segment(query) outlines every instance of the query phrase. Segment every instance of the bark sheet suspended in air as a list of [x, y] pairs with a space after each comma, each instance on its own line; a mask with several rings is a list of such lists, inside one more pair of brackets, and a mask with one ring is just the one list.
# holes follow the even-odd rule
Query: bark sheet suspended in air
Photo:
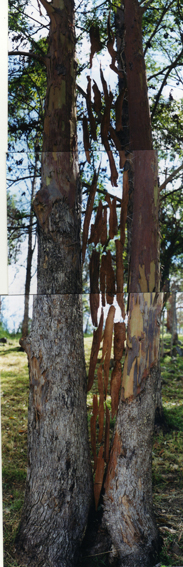
[[25, 498], [20, 526], [16, 541], [18, 564], [34, 567], [40, 565], [47, 567], [72, 567], [77, 563], [78, 549], [85, 532], [92, 495], [92, 478], [87, 431], [86, 390], [87, 389], [84, 354], [83, 339], [80, 230], [80, 215], [81, 205], [76, 132], [74, 3], [70, 0], [55, 0], [51, 3], [41, 0], [50, 18], [50, 30], [48, 42], [47, 75], [42, 163], [42, 185], [34, 200], [34, 207], [38, 222], [38, 296], [34, 299], [32, 329], [29, 336], [21, 342], [27, 352], [29, 365], [30, 387], [28, 421], [28, 469]]

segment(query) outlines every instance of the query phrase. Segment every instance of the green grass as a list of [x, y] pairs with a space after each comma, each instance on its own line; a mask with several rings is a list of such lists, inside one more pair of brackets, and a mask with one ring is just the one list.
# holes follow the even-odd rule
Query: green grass
[[[172, 360], [167, 354], [161, 361], [163, 386], [162, 391], [163, 405], [166, 419], [170, 429], [166, 434], [160, 433], [154, 436], [153, 451], [153, 488], [154, 508], [163, 543], [160, 559], [162, 566], [183, 565], [183, 522], [182, 517], [183, 499], [183, 357], [178, 356]], [[3, 466], [2, 470], [3, 482], [4, 549], [5, 554], [4, 567], [19, 567], [15, 559], [14, 540], [19, 524], [24, 495], [27, 461], [27, 418], [28, 396], [28, 376], [27, 355], [19, 350], [19, 337], [7, 336], [9, 343], [5, 345], [0, 344], [0, 356], [2, 435], [2, 452]], [[93, 386], [87, 397], [88, 419], [89, 425], [92, 412], [93, 393], [97, 394], [97, 379], [95, 379]], [[106, 554], [91, 558], [87, 565], [102, 567], [106, 562]], [[89, 368], [89, 359], [92, 341], [92, 336], [84, 338], [85, 344], [86, 367]], [[110, 432], [112, 437], [115, 420], [110, 419]], [[167, 352], [170, 345], [170, 337], [166, 336]], [[110, 410], [110, 398], [109, 390], [106, 402]], [[6, 336], [4, 332], [0, 336]]]

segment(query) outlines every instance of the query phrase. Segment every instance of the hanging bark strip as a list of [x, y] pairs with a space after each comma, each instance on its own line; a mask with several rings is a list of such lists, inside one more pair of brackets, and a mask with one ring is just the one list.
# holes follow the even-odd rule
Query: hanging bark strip
[[120, 229], [121, 234], [120, 237], [122, 244], [124, 248], [125, 236], [125, 227], [126, 223], [128, 206], [129, 194], [129, 188], [128, 175], [128, 171], [126, 170], [124, 170], [123, 175], [123, 195], [121, 207]]
[[116, 270], [117, 290], [117, 301], [119, 306], [120, 306], [123, 319], [125, 318], [125, 311], [123, 293], [123, 246], [120, 240], [115, 240], [116, 250]]
[[106, 303], [105, 298], [107, 299], [107, 303], [111, 305], [113, 302], [113, 298], [115, 294], [115, 276], [114, 271], [112, 265], [111, 254], [109, 250], [108, 250], [106, 255], [102, 256], [100, 272], [100, 290], [102, 294], [102, 306], [105, 306]]
[[86, 248], [88, 237], [89, 226], [92, 213], [95, 196], [96, 191], [97, 187], [97, 183], [99, 172], [99, 167], [97, 174], [95, 170], [93, 178], [90, 192], [88, 197], [87, 206], [85, 214], [83, 230], [83, 238], [82, 255], [82, 259], [84, 263]]
[[103, 206], [102, 215], [102, 223], [101, 236], [100, 240], [102, 245], [105, 245], [107, 241], [107, 207]]
[[159, 203], [158, 178], [157, 157], [155, 150], [147, 151], [134, 151], [134, 208], [132, 230], [131, 261], [131, 272], [129, 286], [129, 292], [150, 292], [159, 289], [159, 255], [157, 251], [159, 247], [159, 223], [158, 219]]
[[103, 435], [104, 417], [104, 399], [103, 380], [103, 371], [102, 364], [100, 364], [97, 374], [98, 378], [98, 390], [100, 398], [99, 399], [99, 425], [98, 442], [100, 443], [102, 440]]
[[108, 463], [109, 459], [109, 443], [110, 425], [110, 413], [108, 408], [106, 404], [106, 415], [105, 432], [105, 441], [104, 458], [105, 462]]
[[99, 114], [100, 113], [102, 108], [101, 95], [100, 91], [94, 79], [93, 78], [93, 83], [94, 83], [92, 87], [94, 94], [94, 109], [97, 114]]
[[97, 464], [96, 445], [96, 421], [98, 413], [98, 404], [97, 395], [94, 395], [93, 398], [93, 414], [91, 417], [90, 423], [91, 431], [91, 444], [94, 461], [94, 470], [96, 470]]
[[109, 238], [112, 239], [113, 239], [116, 234], [117, 234], [118, 230], [117, 216], [116, 209], [116, 197], [113, 199], [111, 204], [111, 200], [107, 192], [105, 198], [105, 199], [108, 203], [110, 211], [109, 222]]
[[100, 36], [99, 27], [95, 25], [91, 25], [90, 30], [90, 40], [91, 44], [90, 63], [90, 69], [92, 66], [92, 62], [94, 54], [98, 52], [101, 48], [102, 46], [100, 40]]
[[90, 362], [88, 378], [88, 382], [87, 391], [89, 391], [93, 385], [95, 368], [96, 367], [98, 354], [102, 337], [103, 323], [103, 308], [101, 312], [99, 327], [98, 325], [98, 329], [93, 331], [93, 340], [92, 345], [90, 358]]
[[116, 124], [116, 131], [118, 132], [123, 129], [122, 122], [122, 112], [123, 102], [126, 90], [125, 87], [118, 96], [115, 103]]
[[112, 341], [113, 325], [115, 312], [115, 308], [112, 304], [107, 315], [107, 316], [105, 328], [104, 333], [103, 345], [102, 356], [102, 361], [104, 361], [104, 387], [105, 399], [107, 395], [108, 380], [109, 374], [110, 361], [111, 353]]
[[115, 37], [110, 25], [110, 14], [108, 17], [107, 29], [108, 31], [108, 39], [107, 46], [109, 53], [111, 56], [112, 61], [110, 65], [111, 70], [112, 70], [116, 73], [121, 77], [123, 76], [123, 73], [116, 67], [115, 62], [115, 61], [117, 57], [117, 53], [114, 49], [114, 47]]
[[111, 150], [110, 147], [108, 139], [108, 134], [110, 126], [110, 112], [112, 104], [113, 96], [111, 92], [108, 94], [107, 84], [104, 78], [103, 73], [101, 68], [100, 66], [100, 71], [101, 79], [103, 87], [105, 102], [105, 108], [103, 116], [101, 122], [101, 136], [102, 142], [105, 148], [108, 155], [111, 173], [111, 182], [112, 186], [117, 186], [117, 183], [118, 175], [113, 155]]
[[96, 127], [96, 123], [95, 118], [92, 112], [91, 97], [91, 80], [89, 76], [87, 76], [88, 85], [87, 86], [86, 101], [87, 105], [88, 115], [90, 123], [91, 131], [91, 135], [94, 141], [97, 141]]
[[91, 147], [90, 145], [89, 136], [88, 125], [86, 116], [83, 116], [83, 140], [86, 157], [87, 160], [90, 165], [90, 151]]
[[92, 242], [96, 245], [99, 241], [101, 236], [102, 226], [102, 213], [103, 207], [101, 199], [98, 206], [96, 217], [95, 219], [95, 223], [91, 225], [91, 233], [90, 237], [88, 241], [88, 244], [92, 243]]
[[105, 467], [103, 456], [103, 446], [101, 446], [99, 452], [97, 460], [97, 464], [95, 477], [94, 486], [94, 494], [95, 504], [95, 508], [97, 511], [100, 495], [101, 491], [103, 482], [104, 472], [104, 465]]
[[126, 335], [125, 327], [125, 323], [114, 323], [114, 355], [115, 365], [112, 373], [111, 380], [111, 400], [112, 418], [113, 418], [118, 408], [119, 399], [119, 395], [121, 383], [121, 360], [123, 352], [124, 347], [124, 343]]
[[95, 327], [98, 327], [97, 316], [99, 305], [99, 271], [100, 253], [95, 250], [93, 250], [92, 255], [90, 259], [90, 306], [92, 322]]

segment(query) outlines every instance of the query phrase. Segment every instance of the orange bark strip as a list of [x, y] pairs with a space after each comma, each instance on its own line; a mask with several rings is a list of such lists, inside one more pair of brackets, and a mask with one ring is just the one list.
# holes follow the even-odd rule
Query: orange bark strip
[[99, 173], [99, 169], [97, 174], [95, 170], [94, 174], [90, 192], [88, 199], [87, 206], [85, 214], [83, 232], [83, 238], [82, 255], [83, 263], [85, 258], [86, 246], [88, 237], [88, 233], [91, 216], [93, 208], [94, 200], [97, 187], [97, 182]]
[[89, 119], [91, 128], [91, 135], [94, 141], [97, 141], [95, 116], [93, 116], [91, 102], [91, 80], [89, 76], [87, 76], [88, 83], [87, 88], [86, 99], [88, 114]]
[[98, 369], [98, 390], [100, 395], [99, 402], [99, 425], [98, 442], [100, 443], [102, 440], [103, 435], [104, 417], [104, 399], [103, 386], [102, 369], [102, 365], [100, 365], [100, 366]]
[[108, 463], [109, 459], [109, 441], [110, 423], [110, 413], [108, 408], [106, 405], [106, 415], [105, 432], [105, 441], [104, 458], [105, 462]]
[[115, 276], [114, 271], [112, 265], [111, 253], [108, 249], [106, 259], [106, 266], [107, 284], [106, 295], [107, 299], [107, 303], [108, 303], [111, 305], [113, 302], [113, 298], [115, 294]]
[[118, 409], [119, 399], [119, 395], [121, 383], [121, 374], [122, 376], [121, 367], [121, 363], [118, 361], [116, 361], [115, 364], [112, 374], [111, 379], [111, 404], [112, 414], [112, 418], [113, 420], [114, 416]]
[[102, 221], [101, 236], [100, 240], [102, 245], [105, 245], [107, 241], [107, 207], [103, 207], [102, 216]]
[[86, 116], [83, 116], [83, 140], [85, 152], [88, 163], [90, 163], [90, 152], [89, 154], [90, 147], [89, 134], [88, 129], [88, 125]]
[[107, 103], [109, 97], [108, 93], [107, 84], [104, 78], [104, 77], [101, 66], [100, 64], [100, 76], [103, 88], [105, 101]]
[[95, 505], [95, 509], [97, 510], [103, 481], [104, 473], [104, 465], [103, 452], [103, 448], [101, 445], [99, 452], [97, 462], [96, 472], [95, 476], [94, 487], [94, 493]]
[[90, 358], [90, 362], [88, 378], [88, 382], [87, 391], [89, 391], [93, 385], [95, 368], [96, 366], [97, 360], [100, 344], [102, 338], [103, 322], [103, 311], [102, 309], [100, 320], [100, 322], [97, 330], [93, 332], [93, 340], [92, 345]]
[[125, 237], [125, 228], [127, 216], [127, 212], [129, 195], [129, 186], [128, 175], [128, 171], [124, 171], [123, 176], [123, 194], [121, 212], [120, 226], [121, 232], [121, 238], [120, 238], [123, 245], [124, 247]]
[[94, 83], [92, 87], [94, 94], [94, 109], [96, 113], [100, 113], [101, 109], [102, 109], [101, 94], [99, 89], [94, 79], [93, 81]]
[[101, 364], [98, 369], [97, 373], [98, 381], [98, 391], [101, 397], [103, 394], [103, 381], [102, 374], [103, 370], [102, 368], [102, 364]]
[[92, 66], [92, 61], [94, 54], [101, 50], [101, 46], [99, 30], [99, 27], [95, 25], [91, 25], [90, 30], [90, 40], [91, 44], [90, 63], [90, 69]]
[[104, 144], [104, 146], [107, 152], [109, 159], [109, 163], [111, 172], [111, 176], [110, 180], [112, 185], [113, 186], [117, 187], [118, 185], [117, 184], [118, 174], [115, 163], [113, 155], [111, 150], [109, 148], [109, 144], [107, 140], [107, 144]]
[[97, 319], [97, 315], [99, 304], [99, 271], [100, 253], [95, 250], [93, 250], [92, 255], [90, 259], [90, 301], [91, 315], [92, 321], [94, 326], [98, 327]]
[[122, 257], [123, 251], [123, 246], [120, 240], [115, 240], [116, 250], [116, 269], [117, 289], [117, 301], [121, 309], [123, 320], [125, 317], [125, 312], [123, 294], [123, 255]]
[[112, 304], [107, 315], [106, 323], [104, 333], [103, 346], [102, 355], [102, 359], [103, 361], [105, 356], [104, 367], [104, 386], [105, 398], [107, 394], [108, 379], [109, 375], [110, 359], [111, 353], [112, 339], [113, 325], [115, 312], [115, 308]]
[[126, 337], [126, 332], [125, 323], [116, 322], [118, 323], [114, 323], [114, 360], [120, 362], [121, 358], [122, 358], [124, 346], [124, 342]]
[[111, 482], [115, 476], [116, 468], [118, 457], [121, 453], [121, 442], [120, 437], [117, 430], [116, 430], [112, 447], [110, 454], [110, 458], [107, 469], [107, 473], [105, 482], [104, 487], [106, 493], [110, 492], [109, 491], [112, 487], [110, 486]]
[[90, 424], [91, 432], [91, 444], [94, 461], [94, 470], [96, 470], [97, 463], [96, 446], [96, 420], [94, 416], [91, 416]]
[[98, 413], [98, 404], [97, 395], [94, 394], [93, 399], [93, 415], [91, 418], [91, 443], [94, 460], [94, 470], [95, 470], [97, 465], [96, 446], [96, 421]]
[[116, 197], [113, 198], [112, 203], [108, 193], [106, 193], [105, 198], [105, 199], [108, 203], [110, 211], [109, 222], [109, 238], [112, 239], [114, 238], [118, 231], [117, 217], [116, 208]]
[[107, 270], [106, 265], [107, 257], [106, 255], [102, 255], [100, 271], [100, 290], [102, 294], [102, 306], [105, 307], [106, 301], [105, 303], [105, 299], [106, 281], [106, 276]]
[[91, 233], [88, 243], [90, 243], [94, 242], [95, 245], [99, 242], [101, 234], [102, 226], [102, 211], [103, 207], [102, 205], [102, 201], [100, 200], [98, 207], [94, 225], [91, 225]]

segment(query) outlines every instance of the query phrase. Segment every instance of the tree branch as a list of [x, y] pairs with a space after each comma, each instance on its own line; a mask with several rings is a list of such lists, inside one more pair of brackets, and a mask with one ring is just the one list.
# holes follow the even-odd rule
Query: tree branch
[[168, 5], [168, 7], [166, 4], [163, 10], [159, 20], [155, 27], [155, 28], [146, 44], [146, 46], [144, 52], [144, 57], [146, 53], [149, 46], [149, 44], [155, 35], [162, 21], [164, 16], [174, 2], [174, 0], [172, 0]]
[[180, 171], [183, 169], [183, 163], [180, 167], [175, 170], [174, 171], [168, 178], [167, 176], [167, 178], [159, 188], [159, 192], [160, 191], [165, 188], [167, 184], [173, 180], [179, 172]]
[[164, 78], [160, 88], [156, 96], [155, 102], [153, 108], [151, 116], [151, 121], [154, 117], [155, 113], [161, 94], [163, 89], [165, 85], [167, 79], [172, 69], [175, 68], [179, 60], [183, 54], [183, 48], [176, 58], [171, 64]]
[[53, 7], [49, 2], [48, 4], [47, 0], [40, 0], [41, 3], [45, 9], [49, 17], [51, 18], [53, 13], [55, 12], [53, 11], [55, 11]]
[[19, 51], [12, 51], [8, 52], [8, 55], [13, 56], [19, 56], [21, 55], [29, 57], [34, 59], [38, 61], [43, 63], [46, 67], [46, 55], [45, 57], [39, 56], [34, 53], [30, 51], [31, 52]]
[[179, 188], [165, 194], [161, 196], [160, 201], [161, 202], [167, 198], [168, 197], [177, 192], [182, 191], [183, 186], [180, 186]]

